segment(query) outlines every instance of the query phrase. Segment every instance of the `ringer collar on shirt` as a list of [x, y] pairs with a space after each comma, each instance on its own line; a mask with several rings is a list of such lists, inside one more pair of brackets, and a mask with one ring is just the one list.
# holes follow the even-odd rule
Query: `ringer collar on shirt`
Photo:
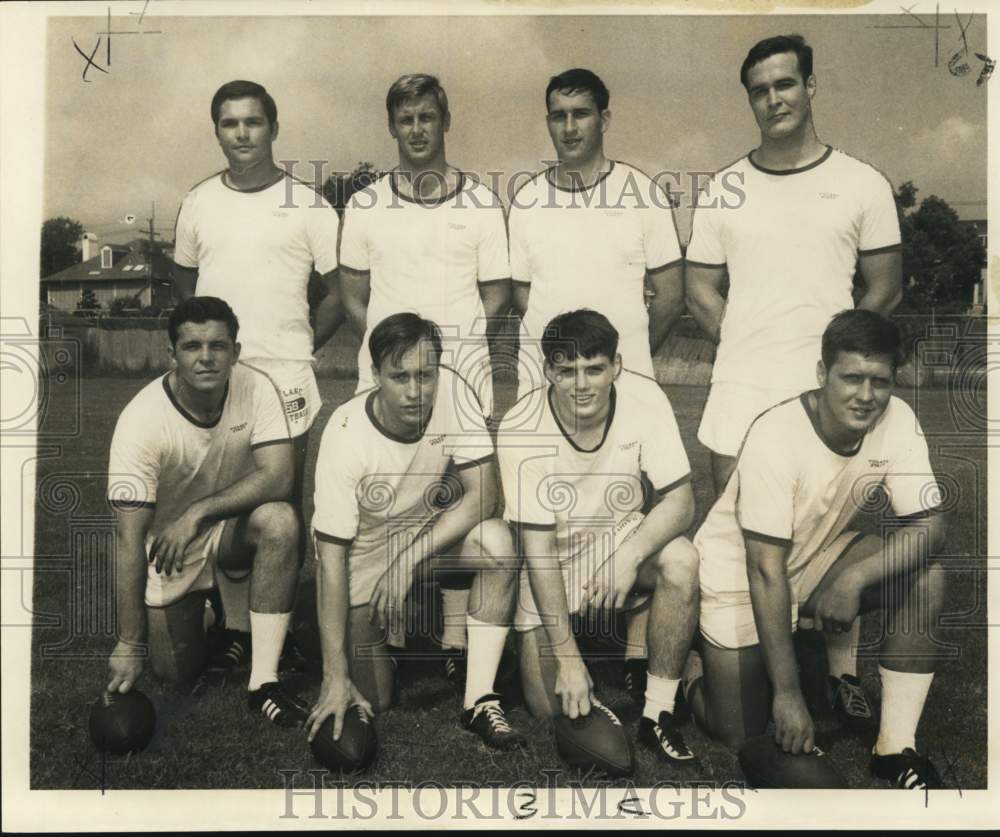
[[220, 179], [223, 185], [231, 191], [241, 194], [251, 194], [261, 192], [271, 188], [284, 180], [288, 173], [281, 170], [278, 177], [272, 182], [256, 187], [248, 189], [238, 189], [230, 184], [227, 177], [228, 169], [220, 173]]
[[423, 438], [430, 423], [431, 416], [428, 416], [428, 420], [424, 427], [423, 431], [417, 436], [413, 438], [407, 438], [394, 433], [382, 425], [378, 420], [374, 412], [374, 400], [379, 388], [375, 388], [367, 397], [365, 403], [365, 412], [374, 427], [383, 435], [387, 438], [395, 442], [408, 445], [417, 443]]
[[833, 146], [826, 145], [826, 152], [817, 159], [812, 162], [800, 167], [791, 169], [781, 170], [770, 169], [762, 166], [755, 162], [752, 157], [753, 151], [747, 153], [747, 159], [752, 166], [759, 171], [766, 174], [781, 176], [797, 174], [810, 170], [820, 165], [830, 157], [833, 151]]
[[817, 393], [817, 401], [819, 390], [812, 390], [801, 393], [800, 400], [807, 415], [817, 436], [830, 451], [839, 456], [846, 458], [854, 457], [860, 450], [864, 442], [864, 436], [860, 439], [854, 449], [846, 453], [834, 447], [822, 431], [820, 425], [818, 412], [813, 410], [809, 402], [809, 397], [810, 393]]
[[464, 187], [466, 178], [464, 174], [460, 171], [458, 173], [458, 178], [456, 186], [452, 191], [445, 195], [432, 198], [426, 198], [413, 196], [404, 194], [399, 191], [396, 182], [397, 177], [402, 175], [398, 170], [394, 169], [388, 173], [389, 184], [395, 196], [405, 201], [415, 204], [427, 207], [433, 207], [438, 206], [450, 200], [460, 193]]
[[584, 453], [596, 453], [601, 449], [609, 433], [616, 410], [616, 386], [612, 384], [610, 396], [610, 405], [603, 433], [600, 441], [592, 450], [579, 447], [570, 436], [560, 421], [552, 402], [553, 385], [550, 384], [546, 394], [547, 405], [556, 424], [561, 433], [576, 451]]
[[220, 411], [218, 417], [212, 422], [203, 422], [191, 415], [181, 404], [168, 384], [169, 372], [162, 379], [164, 389], [170, 402], [185, 419], [197, 427], [204, 429], [212, 429], [218, 425], [224, 412], [230, 389], [230, 381], [227, 381]]
[[545, 170], [544, 175], [547, 182], [554, 188], [560, 191], [571, 193], [579, 193], [588, 191], [596, 187], [611, 175], [616, 165], [616, 161], [612, 159], [608, 170], [600, 175], [592, 184], [578, 187], [574, 186], [569, 187], [561, 186], [553, 179], [552, 174], [558, 166], [554, 166]]

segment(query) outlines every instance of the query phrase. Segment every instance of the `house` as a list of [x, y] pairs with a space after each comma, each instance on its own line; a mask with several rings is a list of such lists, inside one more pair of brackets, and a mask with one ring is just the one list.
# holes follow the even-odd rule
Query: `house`
[[82, 262], [40, 279], [46, 302], [55, 309], [74, 311], [85, 290], [91, 290], [102, 308], [106, 309], [115, 298], [131, 298], [136, 301], [128, 307], [169, 307], [174, 304], [173, 285], [171, 278], [171, 249], [158, 244], [151, 248], [148, 240], [136, 239], [125, 245], [105, 244], [91, 257], [94, 248], [94, 237], [87, 233], [82, 240]]

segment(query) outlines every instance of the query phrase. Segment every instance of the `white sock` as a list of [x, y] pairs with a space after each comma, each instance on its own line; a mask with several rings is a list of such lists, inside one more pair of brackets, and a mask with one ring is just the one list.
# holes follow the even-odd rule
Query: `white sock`
[[471, 616], [467, 616], [469, 649], [467, 656], [467, 668], [464, 699], [464, 709], [471, 708], [480, 697], [494, 691], [496, 674], [504, 649], [509, 628], [505, 625], [496, 625], [478, 620]]
[[466, 628], [466, 619], [470, 589], [452, 589], [441, 587], [442, 599], [443, 625], [442, 645], [445, 648], [462, 649], [467, 647]]
[[843, 633], [826, 633], [824, 636], [827, 652], [829, 673], [839, 678], [846, 674], [857, 677], [857, 662], [855, 651], [860, 635], [860, 617], [852, 623], [850, 630]]
[[649, 607], [640, 612], [627, 617], [625, 659], [646, 659], [648, 655], [646, 644], [646, 636], [649, 612]]
[[649, 673], [647, 677], [647, 684], [644, 703], [643, 716], [658, 723], [660, 711], [673, 713], [677, 689], [681, 681], [680, 679], [671, 679], [659, 677]]
[[882, 683], [881, 718], [879, 734], [874, 751], [880, 755], [900, 753], [907, 748], [915, 748], [915, 734], [934, 674], [902, 672], [887, 669], [879, 665], [879, 673]]
[[250, 575], [234, 580], [229, 578], [221, 570], [216, 573], [217, 579], [217, 584], [222, 602], [226, 628], [246, 632], [251, 631], [249, 598], [250, 592]]
[[278, 681], [277, 670], [284, 642], [292, 616], [291, 612], [283, 613], [261, 613], [250, 611], [249, 616], [252, 645], [250, 678], [248, 689], [253, 691], [266, 683]]

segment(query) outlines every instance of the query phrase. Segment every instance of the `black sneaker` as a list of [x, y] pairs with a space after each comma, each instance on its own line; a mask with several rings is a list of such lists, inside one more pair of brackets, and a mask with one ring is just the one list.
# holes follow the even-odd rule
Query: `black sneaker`
[[878, 755], [873, 752], [870, 763], [870, 769], [873, 776], [888, 781], [896, 789], [921, 790], [942, 789], [944, 786], [936, 769], [927, 757], [921, 755], [911, 748], [906, 748], [902, 753], [886, 755]]
[[235, 670], [249, 663], [252, 648], [251, 633], [232, 629], [223, 629], [218, 636], [215, 648], [211, 654], [206, 669], [213, 672], [226, 672]]
[[279, 661], [279, 672], [294, 672], [299, 673], [308, 671], [310, 667], [307, 659], [302, 652], [292, 633], [288, 633], [285, 639], [281, 655]]
[[679, 727], [673, 715], [665, 711], [661, 711], [657, 722], [644, 716], [640, 719], [638, 731], [638, 742], [648, 749], [656, 752], [660, 759], [677, 766], [688, 766], [697, 763], [696, 757], [685, 742]]
[[640, 707], [644, 704], [648, 675], [648, 659], [625, 659], [624, 668], [624, 688], [636, 706]]
[[444, 670], [447, 680], [458, 693], [464, 693], [467, 670], [466, 651], [463, 649], [445, 649], [446, 656], [444, 662]]
[[829, 675], [827, 681], [827, 696], [834, 711], [843, 726], [854, 732], [872, 735], [876, 730], [875, 712], [857, 676], [846, 674], [841, 677]]
[[280, 683], [275, 681], [264, 684], [256, 690], [248, 691], [247, 698], [248, 706], [252, 712], [260, 712], [270, 721], [280, 727], [291, 728], [302, 726], [308, 714], [306, 707]]
[[511, 727], [502, 708], [499, 694], [489, 693], [477, 700], [473, 707], [462, 711], [461, 724], [463, 728], [478, 735], [488, 747], [500, 750], [510, 750], [520, 746], [525, 742], [523, 736]]

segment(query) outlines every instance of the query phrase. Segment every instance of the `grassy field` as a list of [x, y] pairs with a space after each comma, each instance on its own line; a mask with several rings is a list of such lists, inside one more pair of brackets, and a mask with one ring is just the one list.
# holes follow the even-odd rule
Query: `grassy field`
[[[245, 709], [245, 677], [184, 689], [164, 689], [147, 674], [139, 685], [156, 703], [159, 727], [151, 746], [139, 756], [100, 763], [86, 736], [88, 708], [106, 683], [106, 656], [113, 642], [113, 625], [108, 616], [110, 514], [104, 499], [108, 450], [116, 415], [144, 383], [134, 379], [84, 379], [79, 403], [66, 393], [49, 402], [46, 422], [63, 426], [69, 411], [79, 411], [80, 433], [74, 438], [52, 438], [53, 455], [44, 456], [41, 436], [36, 518], [30, 772], [32, 788], [260, 788], [283, 787], [280, 771], [317, 769], [300, 731], [280, 731]], [[949, 618], [934, 633], [953, 653], [940, 664], [918, 735], [918, 744], [934, 757], [950, 787], [986, 787], [986, 467], [982, 430], [970, 432], [967, 412], [957, 416], [947, 389], [898, 393], [915, 405], [931, 446], [932, 462], [953, 507], [948, 541], [950, 567]], [[542, 773], [560, 767], [549, 723], [533, 721], [521, 703], [511, 717], [530, 737], [525, 750], [495, 755], [456, 725], [461, 702], [444, 681], [440, 660], [412, 660], [401, 672], [398, 705], [377, 720], [381, 752], [367, 780], [410, 782], [432, 779], [444, 784], [529, 782], [544, 787], [580, 779], [571, 773]], [[703, 759], [701, 776], [676, 777], [645, 753], [639, 753], [635, 785], [682, 779], [720, 784], [743, 779], [734, 756], [689, 724], [688, 741]], [[711, 501], [707, 453], [694, 438], [706, 391], [697, 387], [667, 387], [692, 463], [700, 517]], [[828, 711], [813, 702], [821, 743], [853, 787], [869, 787], [866, 747], [860, 741], [841, 735]], [[621, 663], [612, 650], [591, 663], [598, 694], [634, 727], [638, 712], [620, 688]], [[313, 655], [317, 646], [312, 562], [307, 558], [295, 621], [303, 646]], [[822, 677], [823, 655], [815, 653], [814, 635], [803, 633], [798, 640], [807, 690]], [[316, 427], [321, 429], [333, 408], [351, 395], [350, 381], [321, 380], [325, 405]], [[860, 663], [863, 682], [872, 694], [879, 693], [875, 659], [867, 656]], [[306, 519], [312, 514], [312, 470], [320, 434], [314, 429], [306, 491]], [[316, 698], [319, 684], [318, 666], [300, 679], [307, 699]], [[865, 617], [862, 639], [875, 642], [879, 629], [873, 617]], [[498, 406], [511, 403], [512, 393], [508, 386], [498, 393]], [[519, 703], [515, 676], [508, 687], [511, 701]]]

